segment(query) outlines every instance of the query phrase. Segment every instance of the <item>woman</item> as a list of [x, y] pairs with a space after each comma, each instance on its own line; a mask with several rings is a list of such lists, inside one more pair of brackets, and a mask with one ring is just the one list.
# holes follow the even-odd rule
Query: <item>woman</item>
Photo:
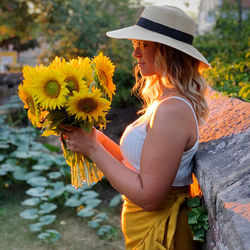
[[198, 148], [198, 126], [204, 119], [208, 111], [204, 95], [206, 85], [199, 71], [203, 67], [208, 67], [209, 65], [205, 58], [192, 46], [193, 35], [195, 31], [195, 24], [184, 12], [177, 8], [169, 6], [160, 7], [150, 6], [145, 9], [136, 25], [107, 33], [109, 37], [132, 40], [134, 48], [133, 56], [137, 59], [138, 64], [137, 68], [142, 78], [137, 77], [135, 88], [145, 102], [145, 107], [140, 118], [126, 128], [119, 146], [95, 128], [89, 135], [79, 128], [63, 126], [69, 149], [83, 154], [92, 159], [115, 188], [124, 195], [124, 201], [122, 216], [122, 227], [125, 238], [126, 249], [141, 249], [145, 250], [164, 249], [195, 249], [194, 243], [191, 238], [184, 206], [186, 200], [189, 196], [189, 186], [192, 182], [192, 159]]

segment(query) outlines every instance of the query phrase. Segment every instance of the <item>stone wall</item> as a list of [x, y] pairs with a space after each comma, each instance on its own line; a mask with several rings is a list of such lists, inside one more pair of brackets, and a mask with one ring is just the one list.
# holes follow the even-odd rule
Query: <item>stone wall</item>
[[207, 234], [207, 241], [204, 247], [207, 250], [223, 249], [238, 250], [245, 250], [250, 249], [250, 151], [250, 104], [237, 99], [224, 97], [214, 91], [210, 90], [207, 99], [209, 104], [210, 112], [206, 125], [200, 128], [200, 144], [199, 149], [196, 155], [196, 164], [195, 173], [204, 195], [205, 202], [208, 208], [210, 229]]

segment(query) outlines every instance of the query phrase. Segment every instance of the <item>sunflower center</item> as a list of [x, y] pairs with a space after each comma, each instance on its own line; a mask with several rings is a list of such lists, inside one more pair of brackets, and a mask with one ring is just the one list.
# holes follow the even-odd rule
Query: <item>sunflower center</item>
[[52, 97], [57, 97], [60, 91], [60, 86], [58, 82], [54, 80], [50, 80], [52, 81], [48, 81], [45, 86], [45, 91], [48, 96], [54, 98]]
[[67, 77], [65, 80], [65, 82], [67, 83], [67, 87], [69, 90], [71, 94], [74, 90], [75, 91], [79, 92], [79, 84], [77, 80], [73, 77]]
[[32, 114], [35, 114], [35, 107], [34, 102], [32, 97], [27, 97], [26, 99], [26, 103], [27, 103]]
[[103, 81], [103, 84], [106, 86], [108, 86], [108, 80], [107, 76], [104, 71], [101, 70], [99, 76], [101, 81]]
[[95, 110], [97, 107], [98, 106], [96, 101], [94, 99], [90, 98], [83, 98], [85, 99], [81, 99], [78, 103], [78, 106], [79, 110], [80, 110], [86, 113], [89, 113]]

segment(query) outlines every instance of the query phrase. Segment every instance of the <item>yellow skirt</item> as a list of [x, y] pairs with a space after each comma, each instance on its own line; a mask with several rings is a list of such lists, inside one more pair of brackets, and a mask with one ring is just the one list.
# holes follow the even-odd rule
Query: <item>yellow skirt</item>
[[192, 239], [191, 232], [187, 220], [185, 201], [189, 198], [189, 188], [182, 188], [178, 189], [174, 189], [170, 191], [164, 203], [163, 208], [155, 211], [146, 211], [141, 208], [125, 197], [124, 196], [124, 201], [122, 215], [122, 228], [125, 239], [126, 250], [191, 250], [198, 249], [198, 247]]

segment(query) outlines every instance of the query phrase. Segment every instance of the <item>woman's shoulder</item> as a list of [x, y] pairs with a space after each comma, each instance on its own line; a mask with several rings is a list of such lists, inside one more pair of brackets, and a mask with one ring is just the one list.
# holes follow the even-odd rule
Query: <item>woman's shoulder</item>
[[190, 106], [189, 108], [187, 104], [188, 102], [191, 107], [191, 105], [187, 100], [187, 99], [181, 96], [169, 96], [171, 97], [164, 98], [160, 100], [150, 122], [159, 123], [165, 124], [166, 122], [175, 124], [182, 128], [183, 122], [184, 122], [194, 118], [192, 118], [192, 113], [190, 109]]

